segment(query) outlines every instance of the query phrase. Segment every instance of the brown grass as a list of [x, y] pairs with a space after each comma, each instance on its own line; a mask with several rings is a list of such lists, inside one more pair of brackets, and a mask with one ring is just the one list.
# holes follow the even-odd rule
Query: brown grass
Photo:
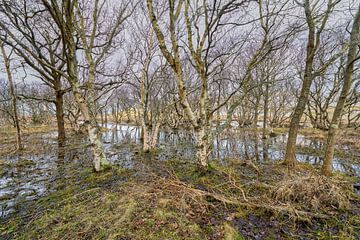
[[292, 176], [286, 177], [275, 186], [271, 194], [274, 199], [282, 203], [294, 204], [309, 211], [314, 211], [332, 209], [345, 209], [349, 207], [350, 190], [349, 187], [350, 185], [335, 179], [328, 178], [324, 176], [314, 174], [307, 176]]

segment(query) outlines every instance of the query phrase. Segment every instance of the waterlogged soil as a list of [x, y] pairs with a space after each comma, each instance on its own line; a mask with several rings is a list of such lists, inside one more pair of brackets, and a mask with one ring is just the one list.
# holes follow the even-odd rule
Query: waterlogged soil
[[[0, 229], [9, 232], [6, 236], [10, 239], [30, 222], [42, 214], [47, 207], [42, 206], [37, 203], [46, 197], [65, 192], [72, 184], [77, 183], [75, 195], [94, 187], [100, 188], [104, 187], [112, 189], [134, 181], [138, 185], [151, 179], [154, 175], [164, 179], [180, 169], [169, 169], [167, 162], [173, 158], [193, 166], [194, 156], [193, 138], [190, 133], [180, 131], [176, 132], [164, 131], [160, 132], [158, 151], [150, 155], [145, 156], [141, 153], [140, 140], [140, 130], [137, 126], [108, 124], [104, 127], [103, 140], [107, 156], [112, 165], [129, 172], [114, 173], [110, 177], [94, 183], [88, 181], [92, 176], [92, 156], [88, 146], [88, 142], [84, 136], [77, 134], [69, 135], [65, 148], [58, 149], [55, 132], [42, 132], [29, 135], [25, 137], [25, 151], [12, 153], [8, 151], [0, 156]], [[295, 225], [298, 229], [294, 233], [294, 223], [273, 217], [265, 211], [255, 214], [250, 210], [234, 214], [234, 209], [223, 208], [218, 206], [215, 211], [200, 214], [204, 219], [195, 221], [193, 228], [186, 230], [190, 232], [198, 228], [210, 228], [206, 231], [197, 231], [199, 239], [221, 239], [229, 235], [240, 237], [227, 239], [250, 239], [271, 239], [290, 238], [309, 239], [310, 234], [319, 233], [320, 238], [338, 234], [340, 230], [333, 227], [339, 224], [330, 225], [326, 236], [320, 234], [324, 229], [322, 224], [311, 224]], [[215, 138], [210, 158], [212, 162], [218, 166], [227, 167], [240, 164], [245, 169], [250, 166], [243, 166], [244, 160], [249, 160], [261, 169], [266, 169], [278, 163], [284, 157], [284, 148], [287, 138], [286, 134], [279, 134], [264, 140], [260, 138], [257, 132], [242, 129], [228, 131]], [[334, 170], [351, 177], [358, 182], [360, 174], [360, 166], [357, 162], [360, 156], [359, 152], [343, 144], [337, 146], [337, 153], [333, 166]], [[301, 135], [297, 140], [298, 150], [296, 156], [299, 161], [317, 167], [321, 165], [324, 145], [322, 141]], [[161, 222], [171, 221], [162, 215], [163, 213], [156, 212], [158, 228], [177, 229], [181, 226], [169, 226]], [[358, 215], [358, 210], [352, 210], [356, 212], [342, 214], [343, 219], [352, 219], [353, 214]], [[133, 219], [133, 224], [142, 224], [147, 213], [145, 210], [141, 219]], [[13, 142], [9, 141], [1, 144], [1, 149], [10, 148]], [[190, 176], [183, 176], [182, 180], [194, 186]], [[257, 176], [257, 170], [251, 169], [251, 175]], [[132, 236], [120, 239], [142, 239]], [[186, 232], [179, 235], [187, 239]], [[151, 186], [150, 193], [158, 186]], [[282, 176], [271, 176], [272, 180], [279, 180], [274, 178]], [[195, 186], [200, 189], [205, 188], [201, 185]], [[187, 214], [178, 217], [188, 218]], [[181, 220], [187, 226], [194, 223], [187, 223]], [[86, 239], [86, 237], [74, 237], [80, 239]], [[160, 236], [153, 235], [155, 240]], [[15, 218], [16, 226], [12, 224]]]

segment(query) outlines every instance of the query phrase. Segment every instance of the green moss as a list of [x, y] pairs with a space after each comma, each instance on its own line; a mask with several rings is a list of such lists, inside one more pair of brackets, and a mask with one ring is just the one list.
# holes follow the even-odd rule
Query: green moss
[[238, 233], [230, 224], [225, 222], [223, 225], [224, 231], [224, 240], [245, 240], [245, 238]]
[[[9, 235], [16, 231], [18, 228], [18, 221], [17, 219], [13, 219], [10, 221], [5, 225], [0, 225], [0, 231], [2, 235]], [[0, 236], [1, 238], [1, 234]]]
[[34, 161], [27, 159], [19, 159], [14, 165], [14, 167], [19, 167], [17, 168], [25, 167], [30, 165], [34, 165], [35, 163]]

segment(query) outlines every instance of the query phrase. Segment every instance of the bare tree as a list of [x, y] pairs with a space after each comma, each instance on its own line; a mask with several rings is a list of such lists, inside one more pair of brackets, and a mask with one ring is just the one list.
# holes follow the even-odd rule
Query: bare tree
[[16, 139], [16, 148], [17, 150], [21, 150], [23, 148], [22, 144], [21, 135], [20, 121], [19, 121], [17, 105], [17, 98], [14, 84], [10, 67], [10, 58], [6, 53], [4, 44], [0, 39], [0, 44], [1, 52], [3, 56], [4, 63], [10, 90], [12, 102], [13, 112], [16, 129], [17, 136]]
[[344, 72], [344, 77], [342, 89], [333, 114], [328, 134], [326, 145], [325, 155], [324, 162], [322, 168], [322, 173], [325, 175], [331, 175], [332, 171], [332, 164], [335, 146], [336, 136], [339, 126], [344, 106], [352, 85], [352, 78], [355, 61], [359, 60], [357, 49], [359, 45], [360, 35], [360, 5], [359, 5], [353, 24], [351, 32], [346, 66]]
[[97, 127], [96, 119], [90, 114], [90, 110], [86, 101], [82, 95], [80, 85], [78, 70], [77, 56], [76, 52], [77, 46], [74, 36], [75, 32], [75, 5], [78, 2], [69, 0], [63, 1], [60, 7], [56, 1], [49, 2], [44, 0], [42, 2], [51, 15], [56, 24], [61, 32], [61, 38], [63, 43], [64, 53], [67, 65], [67, 75], [66, 77], [71, 86], [73, 94], [86, 123], [88, 134], [94, 156], [94, 166], [96, 171], [101, 171], [108, 163], [106, 157], [99, 134], [98, 125]]
[[[119, 34], [123, 23], [133, 11], [127, 11], [128, 2], [121, 6], [115, 12], [114, 18], [110, 24], [106, 26], [101, 26], [99, 22], [106, 23], [105, 19], [100, 19], [101, 16], [105, 16], [103, 7], [108, 1], [94, 1], [90, 11], [86, 12], [79, 1], [75, 0], [70, 0], [62, 1], [60, 6], [57, 1], [52, 1], [42, 0], [42, 3], [50, 14], [53, 20], [61, 33], [61, 37], [67, 69], [66, 74], [60, 72], [70, 84], [72, 92], [84, 119], [92, 149], [94, 156], [94, 165], [95, 171], [102, 171], [108, 164], [100, 136], [99, 128], [96, 119], [96, 108], [95, 83], [96, 75], [99, 65], [104, 63], [104, 58], [109, 55], [110, 50], [113, 49], [114, 40]], [[87, 65], [86, 72], [83, 72], [85, 80], [82, 85], [80, 79], [79, 59], [81, 55], [79, 52], [79, 44], [81, 47], [83, 56]], [[84, 88], [87, 93], [86, 97], [82, 94]], [[86, 14], [92, 15], [92, 18], [86, 17]]]
[[312, 6], [310, 0], [305, 0], [302, 4], [299, 3], [303, 8], [305, 12], [307, 27], [308, 25], [308, 33], [306, 53], [305, 66], [304, 73], [302, 79], [302, 85], [300, 95], [299, 95], [297, 104], [292, 115], [291, 121], [290, 123], [284, 163], [291, 167], [295, 165], [296, 161], [295, 156], [296, 140], [300, 122], [306, 106], [308, 99], [310, 88], [313, 81], [314, 77], [324, 72], [340, 55], [339, 53], [332, 56], [323, 63], [318, 69], [314, 69], [314, 64], [318, 51], [322, 46], [321, 37], [331, 14], [334, 10], [335, 6], [341, 1], [337, 0], [328, 0], [325, 12], [320, 15], [318, 15], [322, 6], [320, 6], [315, 2]]
[[[0, 4], [0, 12], [2, 17], [0, 21], [0, 27], [2, 31], [0, 37], [4, 43], [12, 47], [15, 54], [19, 56], [22, 63], [35, 72], [32, 76], [39, 79], [53, 90], [53, 96], [49, 99], [39, 99], [39, 101], [47, 100], [56, 105], [56, 114], [58, 130], [58, 141], [60, 146], [64, 145], [65, 137], [65, 128], [63, 102], [63, 97], [67, 90], [63, 85], [61, 71], [63, 71], [65, 64], [62, 54], [62, 48], [58, 33], [54, 28], [52, 22], [48, 21], [48, 16], [41, 5], [36, 2], [30, 1], [14, 1], [2, 0]], [[28, 96], [25, 92], [23, 97]]]
[[[211, 126], [213, 115], [228, 103], [240, 88], [241, 83], [237, 82], [238, 87], [233, 87], [222, 101], [214, 107], [211, 101], [211, 86], [212, 80], [225, 65], [232, 63], [235, 55], [241, 51], [243, 39], [236, 41], [232, 39], [227, 41], [224, 36], [238, 26], [243, 26], [257, 21], [253, 19], [241, 23], [233, 22], [231, 17], [240, 14], [240, 10], [247, 7], [251, 1], [228, 1], [193, 3], [188, 0], [170, 0], [166, 9], [168, 16], [169, 37], [165, 36], [159, 22], [152, 0], [147, 0], [149, 15], [161, 51], [174, 72], [180, 104], [185, 116], [195, 134], [196, 156], [200, 167], [206, 167], [208, 156], [210, 152], [211, 132]], [[251, 70], [273, 47], [269, 38], [270, 28], [276, 25], [276, 17], [270, 21], [269, 16], [274, 16], [274, 12], [281, 11], [285, 5], [281, 5], [280, 10], [275, 8], [266, 8], [270, 11], [262, 11], [268, 6], [261, 1], [257, 6], [259, 10], [260, 19], [262, 19], [260, 28], [262, 37], [258, 48], [251, 54], [241, 77], [237, 76], [237, 78], [248, 80]], [[228, 44], [226, 51], [214, 48], [224, 43]], [[241, 101], [237, 101], [228, 114], [230, 117]], [[191, 82], [196, 90], [192, 96], [188, 88]], [[194, 79], [194, 81], [185, 82], [188, 79]], [[226, 25], [226, 21], [232, 22]], [[191, 97], [196, 97], [192, 101]]]

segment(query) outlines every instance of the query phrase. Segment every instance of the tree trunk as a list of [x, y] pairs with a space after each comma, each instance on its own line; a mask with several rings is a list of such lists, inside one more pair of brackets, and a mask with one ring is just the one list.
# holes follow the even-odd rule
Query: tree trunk
[[105, 123], [104, 116], [103, 110], [99, 110], [100, 114], [101, 122], [101, 126], [104, 127], [104, 121]]
[[257, 95], [256, 100], [255, 106], [254, 113], [253, 128], [256, 129], [257, 129], [257, 124], [259, 117], [259, 110], [260, 96], [258, 96]]
[[58, 133], [58, 143], [60, 147], [63, 147], [65, 142], [66, 135], [65, 134], [65, 124], [64, 117], [63, 98], [63, 93], [61, 90], [57, 90], [56, 93], [56, 102], [55, 100], [56, 114], [57, 123]]
[[107, 126], [108, 122], [108, 118], [107, 109], [105, 108], [104, 107], [105, 113], [104, 119], [105, 123], [105, 128]]
[[149, 143], [149, 138], [148, 129], [144, 121], [142, 119], [141, 121], [141, 125], [142, 129], [141, 133], [143, 146], [143, 151], [145, 152], [149, 152], [150, 148]]
[[13, 106], [13, 113], [17, 136], [16, 134], [16, 146], [17, 150], [20, 150], [24, 147], [22, 146], [21, 131], [20, 124], [18, 116], [17, 107], [17, 100], [13, 81], [12, 76], [10, 69], [10, 64], [9, 59], [6, 54], [3, 42], [0, 42], [0, 46], [4, 61], [5, 67], [6, 72], [10, 88], [11, 97]]
[[[178, 42], [176, 34], [176, 28], [175, 24], [176, 20], [174, 2], [169, 0], [170, 14], [169, 31], [172, 48], [172, 53], [169, 52], [166, 46], [164, 35], [159, 27], [158, 22], [153, 9], [153, 0], [147, 0], [147, 5], [150, 19], [155, 33], [157, 37], [159, 46], [162, 53], [173, 70], [174, 72], [181, 106], [195, 133], [196, 147], [197, 152], [196, 154], [198, 163], [201, 168], [207, 167], [207, 153], [209, 129], [204, 123], [209, 123], [208, 119], [207, 104], [208, 101], [207, 76], [205, 64], [201, 56], [201, 48], [197, 49], [197, 51], [191, 51], [191, 55], [195, 63], [195, 68], [198, 73], [201, 80], [201, 92], [199, 102], [199, 115], [197, 116], [190, 105], [184, 79]], [[187, 29], [189, 30], [189, 23], [187, 13], [188, 15], [188, 2], [185, 0], [185, 12]], [[192, 34], [188, 32], [188, 39], [192, 49]]]
[[208, 153], [208, 140], [207, 142], [208, 137], [206, 134], [205, 127], [201, 126], [197, 127], [199, 128], [195, 128], [195, 140], [196, 152], [196, 156], [198, 163], [201, 166], [199, 167], [206, 168], [208, 165], [207, 161]]
[[143, 150], [144, 152], [148, 152], [150, 151], [149, 136], [149, 132], [146, 126], [144, 127], [146, 128], [142, 128], [142, 132]]
[[304, 76], [301, 90], [299, 98], [296, 106], [290, 123], [284, 163], [290, 167], [293, 167], [296, 163], [295, 155], [296, 145], [296, 141], [300, 122], [306, 106], [308, 99], [309, 93], [313, 78], [313, 65], [315, 53], [315, 25], [310, 8], [310, 4], [308, 0], [304, 2], [305, 11], [307, 22], [309, 29], [307, 46], [307, 50]]
[[339, 126], [341, 119], [343, 109], [346, 102], [346, 99], [350, 91], [352, 83], [352, 77], [355, 60], [356, 62], [357, 49], [357, 45], [359, 37], [360, 27], [360, 4], [359, 8], [355, 17], [351, 33], [347, 60], [347, 64], [345, 69], [343, 86], [341, 91], [340, 96], [334, 111], [330, 127], [328, 133], [325, 155], [324, 162], [322, 168], [322, 174], [327, 175], [332, 175], [332, 165], [335, 146], [336, 136]]
[[161, 123], [161, 113], [158, 120], [158, 121], [155, 125], [155, 126], [152, 131], [152, 133], [150, 145], [151, 149], [155, 149], [156, 147], [157, 141], [158, 143], [158, 139]]
[[107, 160], [103, 147], [103, 143], [102, 143], [98, 125], [97, 126], [96, 119], [90, 115], [88, 107], [86, 104], [85, 99], [81, 96], [78, 85], [76, 82], [72, 87], [73, 93], [81, 111], [83, 117], [84, 117], [87, 130], [89, 139], [91, 144], [91, 148], [94, 156], [94, 167], [95, 171], [102, 171], [105, 167], [109, 165], [109, 163]]
[[264, 139], [268, 138], [266, 136], [267, 120], [268, 118], [268, 114], [269, 106], [268, 108], [269, 92], [269, 83], [266, 83], [265, 86], [264, 103], [264, 108], [263, 121], [262, 138]]

